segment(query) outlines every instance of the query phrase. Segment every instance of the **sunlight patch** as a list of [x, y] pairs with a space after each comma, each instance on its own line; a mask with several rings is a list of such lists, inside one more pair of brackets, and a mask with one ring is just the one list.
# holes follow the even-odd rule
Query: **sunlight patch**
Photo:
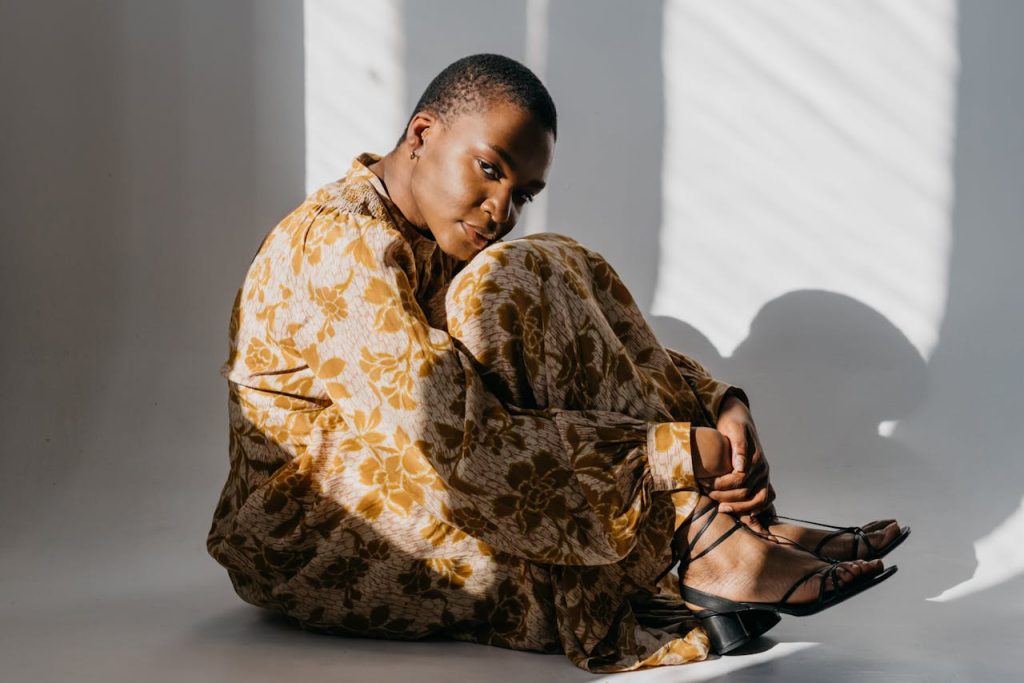
[[946, 590], [938, 596], [928, 599], [935, 602], [949, 602], [998, 585], [1024, 573], [1024, 544], [1020, 543], [1024, 536], [1024, 497], [1019, 508], [991, 532], [974, 543], [977, 566], [971, 578]]
[[381, 153], [394, 147], [405, 125], [404, 97], [403, 32], [400, 18], [401, 0], [304, 0], [305, 69], [306, 193], [345, 175], [355, 155], [370, 151]]
[[[629, 682], [639, 681], [645, 683], [699, 683], [704, 681], [719, 680], [728, 674], [790, 656], [799, 652], [817, 646], [815, 642], [772, 643], [766, 651], [739, 655], [733, 654], [692, 665], [663, 667], [627, 673]], [[621, 673], [598, 680], [614, 683], [623, 680]], [[758, 643], [770, 641], [770, 637], [765, 641], [754, 641], [754, 648]]]
[[952, 167], [958, 63], [955, 1], [911, 2], [795, 0], [781, 4], [747, 0], [724, 3], [668, 0], [665, 6], [663, 49], [666, 117], [660, 262], [653, 313], [683, 320], [706, 335], [722, 355], [729, 355], [747, 337], [751, 321], [766, 303], [795, 290], [822, 290], [848, 295], [881, 313], [900, 329], [927, 360], [936, 343], [946, 302], [951, 235]]

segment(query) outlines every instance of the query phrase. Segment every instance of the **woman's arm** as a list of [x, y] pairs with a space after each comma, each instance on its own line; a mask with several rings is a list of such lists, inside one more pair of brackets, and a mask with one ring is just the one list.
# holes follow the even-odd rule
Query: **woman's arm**
[[707, 418], [730, 442], [731, 472], [702, 483], [709, 490], [708, 495], [720, 503], [722, 511], [754, 515], [769, 507], [776, 496], [769, 480], [769, 469], [750, 410], [750, 401], [743, 389], [714, 379], [701, 364], [692, 358], [672, 349], [666, 349], [674, 363], [703, 404], [708, 414]]

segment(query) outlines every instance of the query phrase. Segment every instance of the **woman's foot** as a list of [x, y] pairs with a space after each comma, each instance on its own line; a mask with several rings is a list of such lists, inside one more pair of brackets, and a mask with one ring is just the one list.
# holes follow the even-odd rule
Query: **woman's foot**
[[[750, 529], [767, 537], [777, 543], [803, 549], [823, 559], [842, 561], [860, 559], [875, 559], [882, 556], [909, 534], [909, 528], [900, 526], [893, 520], [879, 520], [860, 527], [841, 528], [828, 525], [806, 526], [804, 521], [777, 517], [773, 505], [756, 516], [745, 515], [739, 518]], [[707, 485], [715, 479], [730, 472], [732, 466], [730, 441], [720, 432], [711, 428], [696, 427], [691, 430], [691, 453], [694, 475], [702, 485]]]
[[[769, 540], [754, 533], [730, 533], [736, 519], [713, 509], [706, 514], [715, 516], [701, 534], [706, 518], [694, 519], [681, 529], [676, 542], [681, 543], [680, 554], [690, 560], [680, 566], [681, 585], [731, 601], [764, 603], [783, 602], [788, 606], [813, 603], [821, 597], [849, 587], [882, 572], [882, 561], [855, 560], [838, 563], [834, 573], [827, 571], [833, 563], [824, 562], [802, 550]], [[702, 554], [726, 533], [727, 537], [707, 554]], [[711, 501], [702, 495], [698, 509], [702, 509]], [[800, 581], [810, 573], [810, 578]]]
[[797, 520], [788, 520], [766, 513], [755, 520], [747, 518], [742, 520], [755, 530], [767, 533], [770, 539], [784, 545], [795, 545], [820, 557], [839, 561], [861, 559], [872, 559], [880, 556], [906, 532], [896, 521], [891, 519], [874, 521], [857, 528], [817, 528], [800, 524]]

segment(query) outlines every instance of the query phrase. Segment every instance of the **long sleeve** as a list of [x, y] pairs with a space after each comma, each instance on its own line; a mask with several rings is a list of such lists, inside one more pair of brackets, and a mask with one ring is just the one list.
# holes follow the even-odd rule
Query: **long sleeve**
[[[552, 564], [604, 564], [619, 561], [633, 549], [654, 492], [695, 489], [689, 450], [689, 422], [650, 423], [614, 412], [523, 409], [505, 405], [487, 389], [468, 354], [443, 330], [430, 326], [413, 295], [417, 276], [411, 251], [401, 234], [383, 222], [323, 208], [292, 244], [288, 302], [297, 315], [281, 317], [278, 343], [303, 359], [329, 394], [341, 419], [361, 446], [372, 450], [375, 458], [365, 460], [360, 473], [368, 481], [381, 472], [403, 479], [403, 492], [441, 520], [476, 537], [500, 551]], [[370, 520], [386, 501], [367, 495], [358, 511]]]
[[711, 418], [717, 420], [722, 404], [726, 397], [734, 395], [750, 407], [749, 400], [744, 390], [715, 379], [708, 372], [701, 364], [692, 358], [674, 350], [666, 348], [673, 363], [693, 389], [707, 410]]

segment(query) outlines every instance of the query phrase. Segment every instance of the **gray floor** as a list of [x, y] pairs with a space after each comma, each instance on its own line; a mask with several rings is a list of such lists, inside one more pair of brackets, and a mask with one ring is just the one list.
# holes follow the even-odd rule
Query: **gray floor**
[[1024, 669], [1018, 648], [1024, 629], [1024, 576], [991, 590], [947, 603], [928, 602], [914, 593], [932, 563], [944, 563], [941, 553], [923, 554], [911, 538], [894, 556], [901, 569], [890, 581], [840, 607], [807, 619], [788, 618], [744, 653], [695, 664], [613, 676], [595, 676], [576, 669], [566, 658], [453, 642], [399, 643], [310, 634], [237, 599], [222, 571], [193, 542], [182, 542], [165, 531], [104, 555], [26, 548], [10, 558], [23, 558], [6, 567], [2, 582], [3, 608], [0, 614], [0, 659], [4, 682], [71, 681], [78, 683], [126, 681], [245, 681], [308, 680], [396, 682], [416, 681], [578, 681], [606, 679], [648, 681], [863, 681], [1021, 681]]

